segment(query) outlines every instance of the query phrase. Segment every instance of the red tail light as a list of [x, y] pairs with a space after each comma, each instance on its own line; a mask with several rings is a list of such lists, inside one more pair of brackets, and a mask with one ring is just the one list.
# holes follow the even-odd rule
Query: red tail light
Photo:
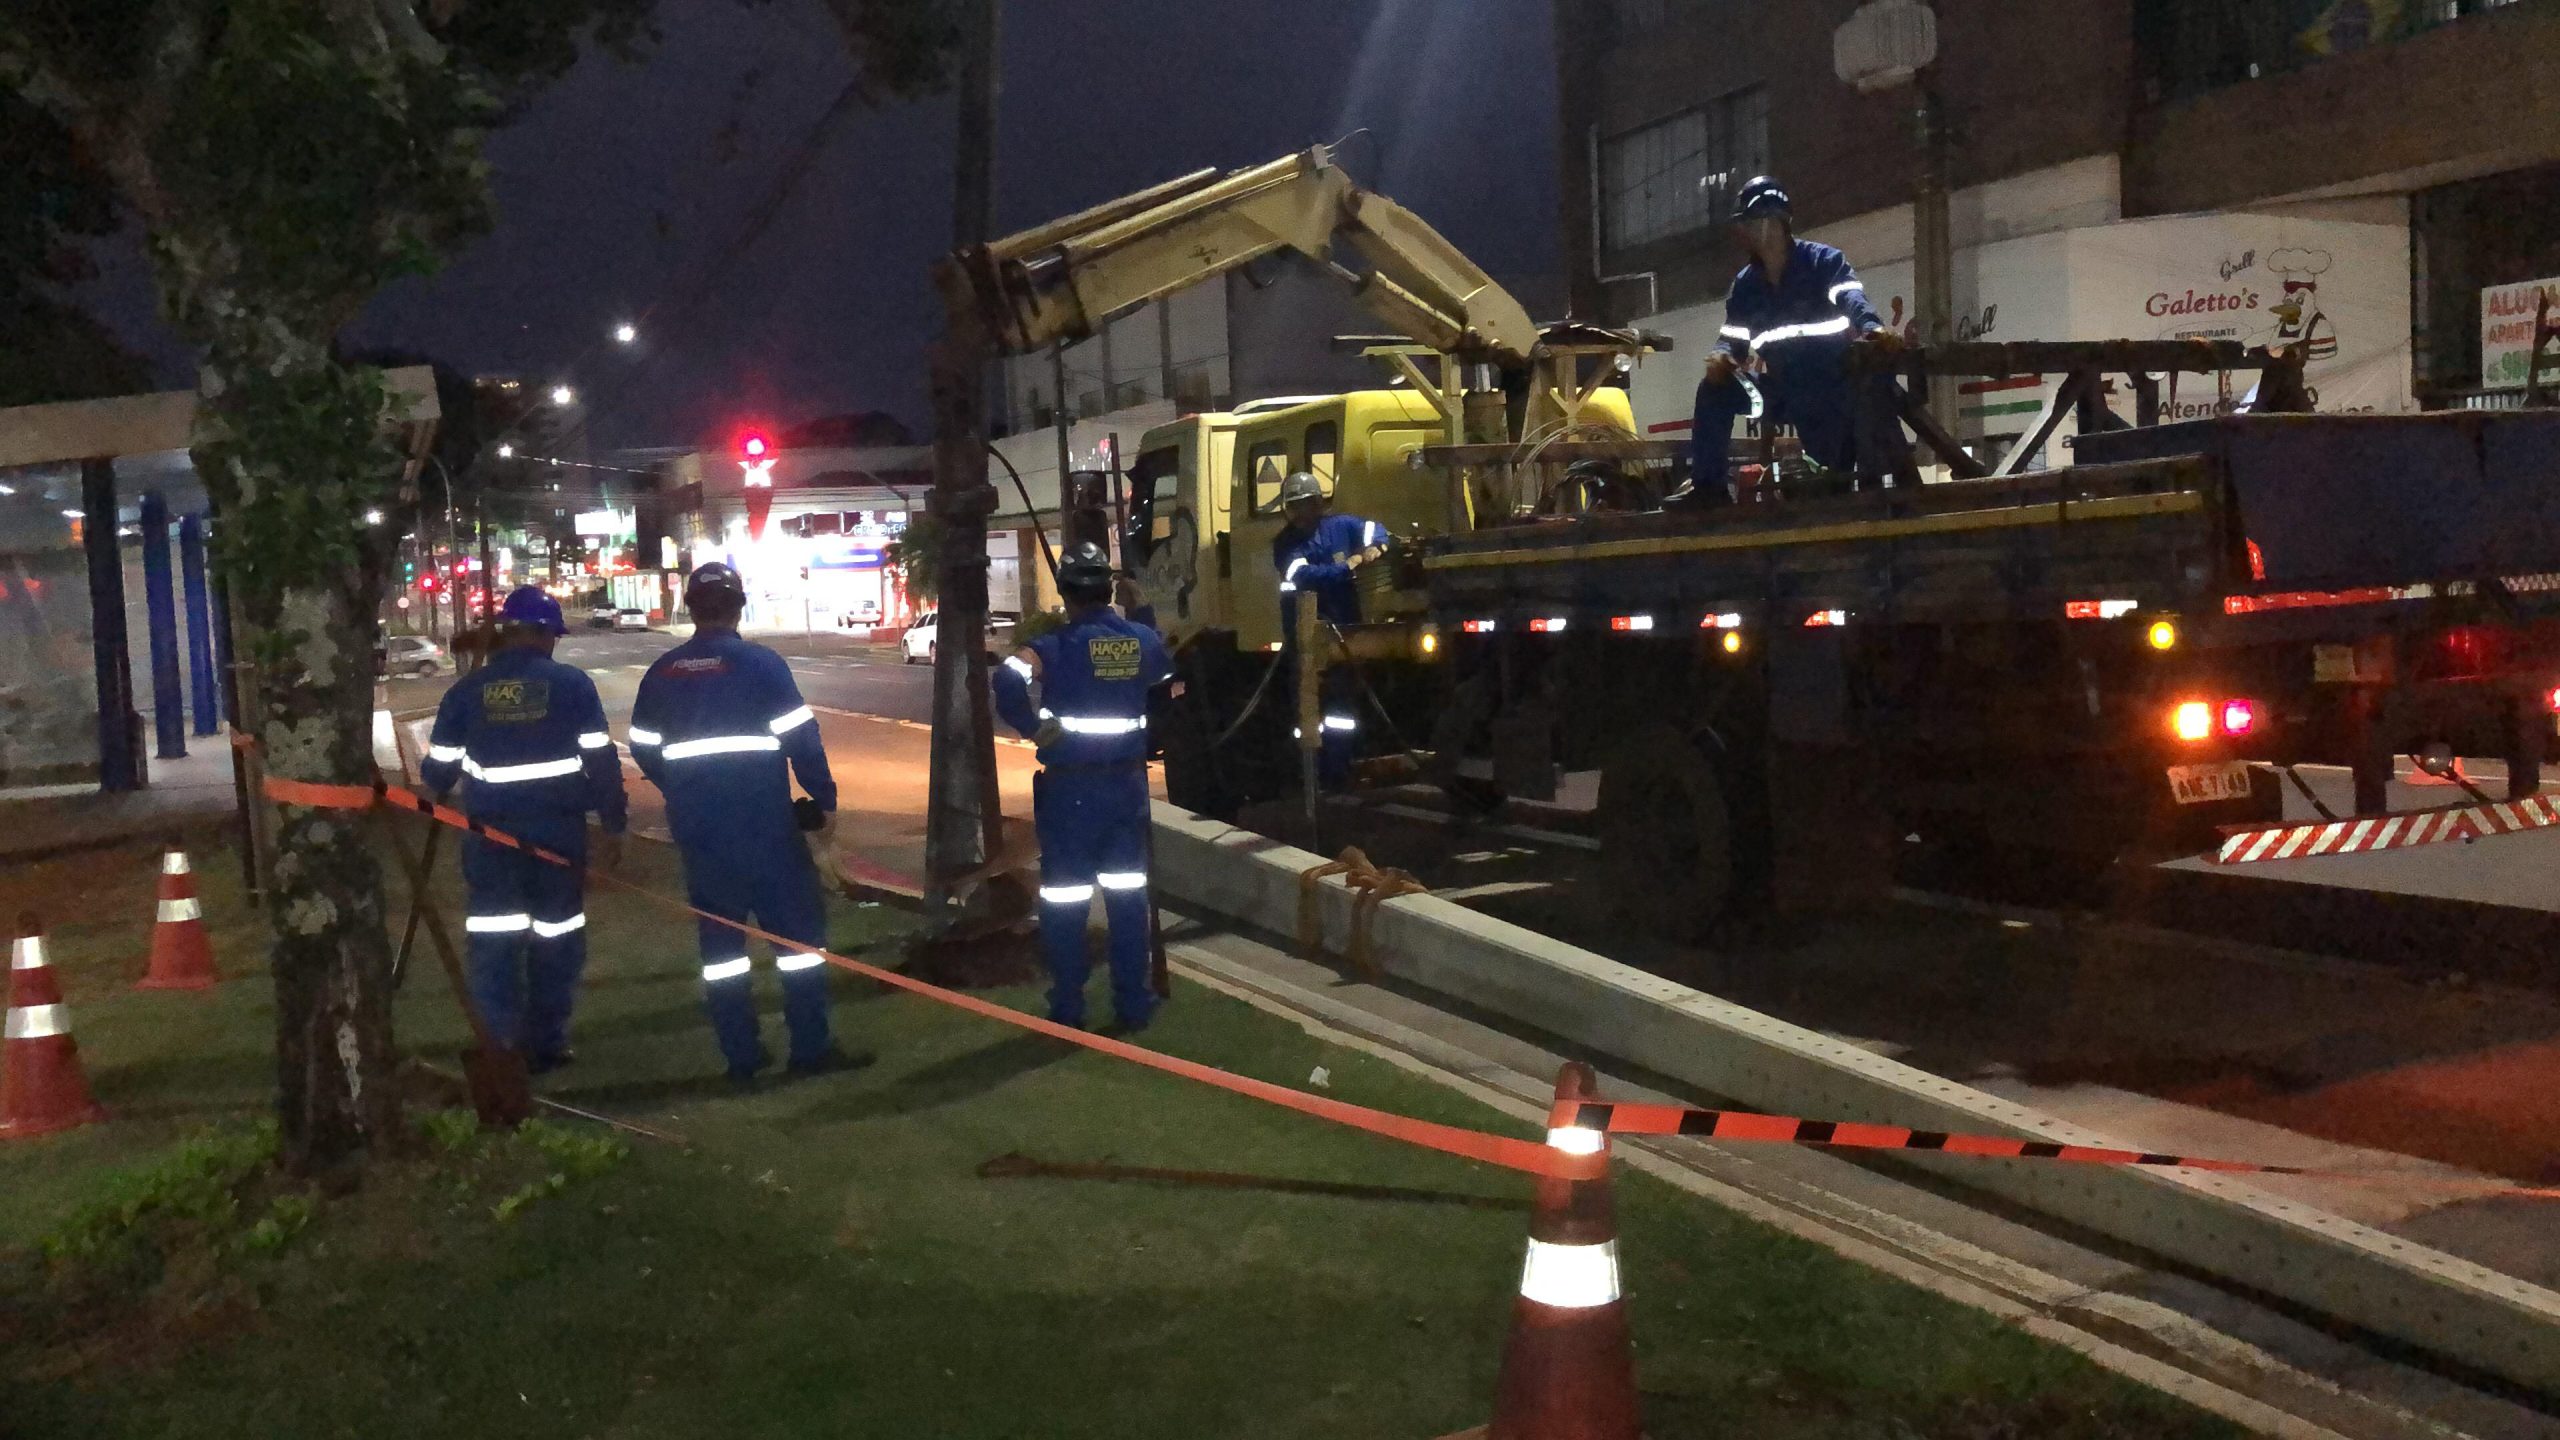
[[2560, 713], [2560, 687], [2556, 687], [2545, 696], [2547, 706], [2556, 713]]
[[2257, 710], [2254, 702], [2248, 699], [2234, 698], [2223, 702], [2220, 715], [2221, 728], [2226, 735], [2243, 736], [2253, 732], [2257, 722]]

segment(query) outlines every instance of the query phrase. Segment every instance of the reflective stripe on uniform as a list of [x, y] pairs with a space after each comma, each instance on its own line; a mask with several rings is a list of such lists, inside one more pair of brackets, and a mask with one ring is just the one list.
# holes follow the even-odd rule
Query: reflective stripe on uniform
[[1812, 338], [1847, 333], [1852, 323], [1845, 314], [1824, 321], [1776, 327], [1759, 333], [1753, 343], [1755, 348], [1763, 348], [1781, 341], [1802, 338]]
[[776, 970], [787, 973], [813, 968], [824, 964], [824, 957], [814, 953], [798, 953], [778, 956], [775, 962]]
[[467, 759], [467, 753], [464, 747], [451, 745], [431, 744], [428, 751], [428, 759], [435, 761], [449, 763], [461, 763]]
[[636, 746], [659, 746], [662, 742], [662, 736], [657, 732], [632, 726], [627, 732], [630, 743]]
[[577, 739], [582, 749], [592, 750], [609, 748], [613, 743], [608, 731], [582, 732]]
[[1363, 544], [1364, 548], [1378, 544], [1380, 527], [1373, 521], [1363, 521]]
[[485, 767], [467, 758], [463, 762], [465, 773], [475, 780], [485, 784], [505, 784], [577, 775], [583, 770], [583, 761], [575, 756], [563, 759], [514, 765]]
[[1558, 1244], [1530, 1239], [1520, 1289], [1521, 1299], [1560, 1308], [1593, 1308], [1620, 1300], [1619, 1272], [1615, 1241], [1583, 1245]]
[[466, 917], [465, 928], [469, 933], [511, 933], [529, 930], [533, 923], [529, 913], [516, 913], [497, 915], [475, 915]]
[[584, 928], [587, 922], [585, 914], [581, 912], [564, 920], [553, 922], [536, 920], [531, 925], [532, 933], [538, 938], [556, 938]]
[[1067, 733], [1081, 735], [1124, 735], [1136, 733], [1144, 729], [1145, 721], [1142, 717], [1099, 717], [1055, 716], [1056, 723]]
[[751, 959], [742, 956], [731, 960], [707, 963], [701, 969], [702, 981], [714, 983], [747, 976], [751, 970]]
[[1735, 340], [1748, 344], [1753, 340], [1753, 334], [1746, 326], [1726, 325], [1721, 328], [1720, 334], [1723, 338]]
[[163, 923], [170, 923], [199, 920], [201, 915], [199, 900], [193, 897], [161, 900], [158, 905], [158, 920]]
[[69, 1033], [70, 1020], [67, 1007], [60, 1003], [19, 1007], [9, 1011], [5, 1022], [5, 1038], [12, 1041], [44, 1038]]
[[664, 747], [663, 758], [670, 761], [719, 754], [763, 752], [780, 752], [781, 742], [775, 735], [767, 734], [722, 736], [677, 742]]
[[1090, 902], [1096, 888], [1089, 884], [1074, 885], [1053, 886], [1043, 885], [1040, 889], [1040, 898], [1044, 903], [1069, 904]]
[[814, 721], [814, 712], [805, 704], [776, 718], [769, 723], [769, 730], [777, 736]]
[[1003, 663], [1006, 668], [1014, 671], [1027, 681], [1037, 679], [1033, 665], [1026, 661], [1020, 654], [1007, 657]]
[[1829, 289], [1828, 296], [1831, 303], [1838, 304], [1845, 294], [1854, 291], [1863, 292], [1863, 283], [1857, 279], [1838, 283]]
[[1096, 875], [1096, 883], [1104, 890], [1136, 890], [1145, 888], [1148, 878], [1146, 872], [1101, 872]]

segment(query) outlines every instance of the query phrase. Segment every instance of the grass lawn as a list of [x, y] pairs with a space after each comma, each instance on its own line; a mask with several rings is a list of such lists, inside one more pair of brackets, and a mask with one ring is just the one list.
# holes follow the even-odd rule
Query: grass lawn
[[[225, 1123], [236, 1153], [269, 1088], [269, 999], [229, 856], [198, 852], [219, 960], [237, 978], [208, 995], [137, 994], [156, 857], [141, 849], [20, 867], [0, 880], [6, 912], [42, 903], [106, 1126], [0, 1148], [0, 1433], [13, 1437], [454, 1436], [1436, 1437], [1483, 1421], [1526, 1230], [1523, 1212], [1425, 1202], [977, 1176], [998, 1155], [1239, 1171], [1521, 1199], [1526, 1179], [1391, 1145], [840, 978], [838, 1031], [883, 1057], [869, 1071], [734, 1096], [716, 1083], [717, 1057], [697, 1007], [691, 925], [619, 896], [594, 896], [578, 1065], [540, 1083], [548, 1094], [681, 1135], [686, 1144], [600, 1145], [574, 1121], [519, 1139], [431, 1142], [351, 1195], [310, 1203], [261, 1179], [192, 1219], [123, 1226], [102, 1209], [206, 1125]], [[2200, 1437], [2234, 1429], [2005, 1326], [1621, 1170], [1622, 1248], [1652, 1437]], [[1238, 1003], [1191, 988], [1149, 1033], [1152, 1044], [1242, 1073], [1302, 1086], [1321, 1064], [1337, 1097], [1438, 1120], [1525, 1133], [1514, 1121]], [[404, 1042], [449, 1059], [463, 1028], [423, 941], [400, 1006]], [[894, 918], [838, 904], [837, 949], [889, 940]], [[672, 890], [673, 856], [637, 845], [632, 873]], [[126, 1230], [180, 1237], [138, 1258], [117, 1248]]]

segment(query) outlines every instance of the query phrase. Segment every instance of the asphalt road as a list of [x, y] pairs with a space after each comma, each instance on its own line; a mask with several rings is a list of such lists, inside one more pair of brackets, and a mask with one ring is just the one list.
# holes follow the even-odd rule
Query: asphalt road
[[[900, 664], [895, 646], [877, 646], [831, 635], [762, 634], [749, 637], [783, 652], [788, 657], [805, 699], [812, 705], [923, 723], [931, 720], [931, 670], [929, 666]], [[606, 689], [618, 678], [633, 687], [656, 657], [679, 642], [680, 637], [666, 632], [616, 633], [580, 631], [563, 640], [555, 657], [592, 673]], [[628, 708], [629, 696], [624, 694], [619, 710], [608, 695], [608, 708], [618, 715]]]

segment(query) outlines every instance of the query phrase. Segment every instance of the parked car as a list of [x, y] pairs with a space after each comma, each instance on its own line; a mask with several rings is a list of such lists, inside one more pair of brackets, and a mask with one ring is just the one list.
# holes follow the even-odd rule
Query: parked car
[[[925, 611], [906, 631], [900, 641], [903, 663], [931, 662], [936, 655], [937, 612]], [[1012, 634], [1020, 619], [1019, 615], [1011, 612], [992, 612], [989, 618], [988, 644], [991, 655], [1002, 653], [1010, 648]]]
[[586, 623], [589, 628], [598, 629], [615, 629], [619, 624], [621, 611], [612, 604], [597, 605], [589, 612]]
[[429, 676], [441, 673], [446, 668], [447, 656], [443, 648], [423, 636], [389, 636], [378, 642], [375, 654], [377, 675], [386, 677], [405, 676]]
[[615, 628], [620, 631], [645, 631], [650, 628], [649, 614], [646, 610], [635, 608], [623, 608], [618, 613]]

